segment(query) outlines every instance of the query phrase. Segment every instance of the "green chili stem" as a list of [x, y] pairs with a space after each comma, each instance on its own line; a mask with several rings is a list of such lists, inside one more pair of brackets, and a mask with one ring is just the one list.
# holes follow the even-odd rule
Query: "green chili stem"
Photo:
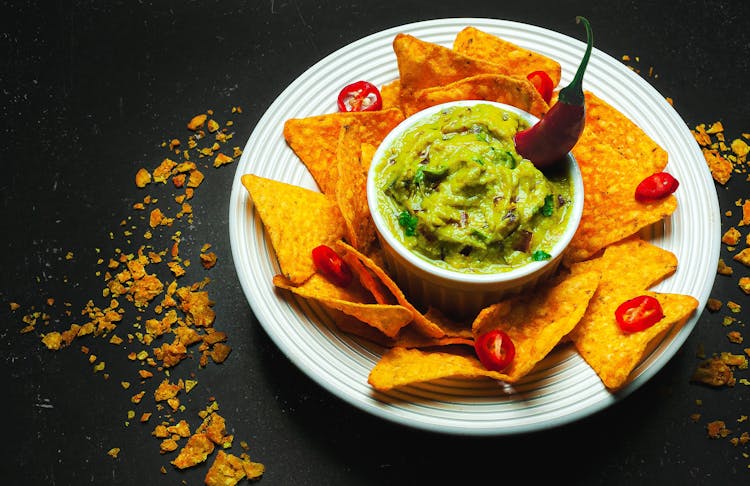
[[575, 21], [579, 23], [583, 22], [586, 30], [587, 38], [587, 45], [586, 50], [572, 82], [559, 92], [558, 101], [568, 104], [582, 106], [584, 103], [584, 96], [582, 86], [583, 77], [591, 54], [593, 43], [593, 34], [589, 22], [585, 17], [577, 16]]

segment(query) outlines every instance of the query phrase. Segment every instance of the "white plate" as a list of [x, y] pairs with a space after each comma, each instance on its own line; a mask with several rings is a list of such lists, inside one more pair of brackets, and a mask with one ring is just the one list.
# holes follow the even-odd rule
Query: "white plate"
[[[719, 207], [714, 185], [701, 153], [684, 121], [654, 88], [620, 62], [595, 48], [584, 79], [584, 86], [627, 115], [670, 154], [667, 169], [680, 181], [677, 211], [663, 224], [651, 229], [647, 235], [653, 243], [675, 253], [680, 261], [677, 273], [654, 288], [659, 291], [693, 295], [701, 303], [694, 317], [680, 330], [671, 332], [634, 371], [632, 381], [616, 395], [607, 391], [595, 373], [570, 346], [555, 350], [523, 381], [510, 390], [489, 381], [450, 379], [409, 387], [389, 393], [374, 392], [367, 383], [367, 376], [382, 352], [377, 346], [335, 331], [335, 326], [320, 306], [275, 291], [271, 281], [279, 268], [268, 239], [239, 178], [246, 172], [313, 189], [317, 188], [311, 175], [285, 143], [282, 132], [285, 119], [335, 112], [337, 92], [346, 84], [363, 78], [380, 85], [399, 77], [391, 42], [398, 32], [410, 33], [420, 39], [450, 47], [457, 32], [470, 25], [553, 58], [562, 63], [562, 87], [570, 82], [586, 46], [583, 42], [539, 27], [503, 20], [465, 18], [432, 20], [400, 26], [363, 38], [327, 56], [298, 77], [272, 104], [254, 129], [239, 161], [231, 193], [229, 221], [233, 258], [244, 293], [258, 320], [276, 345], [307, 375], [339, 398], [376, 416], [412, 427], [448, 433], [480, 435], [506, 435], [532, 431], [568, 423], [608, 407], [638, 388], [660, 370], [687, 339], [703, 309], [713, 284], [719, 253], [720, 230]], [[582, 40], [586, 33], [580, 25]]]

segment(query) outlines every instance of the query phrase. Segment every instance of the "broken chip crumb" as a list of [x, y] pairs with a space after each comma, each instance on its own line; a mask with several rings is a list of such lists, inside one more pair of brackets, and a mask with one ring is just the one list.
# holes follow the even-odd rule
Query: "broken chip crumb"
[[714, 312], [720, 310], [723, 305], [723, 304], [720, 300], [713, 298], [709, 298], [706, 306], [709, 311]]
[[207, 114], [200, 114], [193, 117], [187, 124], [187, 128], [192, 131], [196, 131], [203, 126], [207, 118]]
[[219, 152], [216, 156], [213, 163], [213, 166], [217, 168], [230, 163], [234, 161], [235, 160], [231, 157]]
[[206, 253], [201, 253], [199, 257], [202, 265], [205, 269], [209, 269], [215, 266], [217, 259], [217, 255], [213, 252]]
[[733, 260], [737, 261], [741, 263], [746, 266], [750, 267], [750, 248], [746, 248], [741, 251], [733, 256]]
[[707, 431], [708, 437], [714, 439], [719, 438], [723, 438], [729, 435], [730, 431], [726, 427], [725, 421], [719, 420], [715, 420], [707, 424]]
[[738, 331], [730, 331], [730, 332], [726, 334], [731, 343], [740, 344], [743, 342], [743, 338], [740, 332]]
[[176, 440], [172, 438], [168, 438], [163, 440], [160, 444], [160, 453], [164, 454], [176, 450], [179, 446]]
[[736, 380], [730, 367], [723, 359], [715, 357], [702, 361], [692, 375], [691, 381], [715, 387], [727, 386], [731, 387], [735, 385]]
[[726, 264], [723, 259], [720, 258], [718, 263], [717, 272], [718, 274], [726, 276], [730, 276], [733, 275], [733, 269], [727, 265]]
[[144, 168], [140, 168], [137, 172], [135, 176], [135, 183], [138, 188], [143, 188], [147, 185], [152, 182], [152, 177], [150, 172]]
[[214, 451], [215, 445], [206, 434], [196, 433], [189, 438], [186, 444], [180, 451], [177, 457], [170, 463], [179, 469], [183, 469], [192, 467], [205, 461], [210, 454]]
[[741, 235], [739, 231], [734, 227], [730, 227], [723, 235], [721, 241], [726, 244], [732, 246], [737, 245], [740, 239]]
[[255, 480], [259, 478], [263, 475], [265, 469], [263, 464], [253, 462], [248, 459], [235, 456], [220, 450], [209, 469], [205, 478], [205, 484], [208, 486], [234, 486], [244, 478], [251, 480]]

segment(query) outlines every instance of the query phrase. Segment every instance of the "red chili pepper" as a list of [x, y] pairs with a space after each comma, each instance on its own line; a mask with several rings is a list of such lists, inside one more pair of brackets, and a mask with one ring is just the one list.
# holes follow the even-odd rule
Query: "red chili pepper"
[[554, 88], [554, 84], [547, 72], [539, 70], [541, 71], [534, 71], [527, 75], [527, 78], [534, 86], [546, 103], [550, 103]]
[[635, 193], [635, 199], [642, 202], [660, 199], [668, 196], [677, 190], [679, 183], [671, 174], [664, 172], [659, 172], [651, 175], [644, 179], [637, 187]]
[[382, 97], [377, 87], [366, 81], [358, 81], [344, 87], [339, 93], [337, 102], [339, 110], [345, 112], [376, 111], [382, 109]]
[[346, 287], [351, 283], [353, 276], [351, 269], [348, 265], [333, 249], [326, 245], [320, 245], [312, 250], [312, 256], [315, 267], [330, 281], [334, 284], [340, 287]]
[[475, 350], [479, 359], [486, 369], [493, 371], [500, 371], [507, 367], [512, 361], [515, 355], [515, 347], [511, 339], [503, 330], [496, 329], [487, 332], [478, 336], [475, 341]]
[[558, 96], [558, 100], [539, 122], [527, 129], [519, 132], [515, 135], [515, 141], [517, 152], [523, 157], [529, 160], [536, 166], [540, 168], [561, 160], [573, 147], [577, 142], [583, 130], [585, 121], [585, 99], [582, 87], [583, 76], [590, 57], [593, 44], [593, 36], [588, 19], [578, 16], [575, 21], [583, 22], [587, 33], [587, 48], [573, 80], [569, 85], [561, 89]]
[[615, 312], [615, 317], [619, 326], [624, 332], [631, 333], [644, 330], [652, 326], [662, 319], [664, 315], [661, 305], [657, 299], [648, 295], [642, 295], [626, 301], [619, 305]]

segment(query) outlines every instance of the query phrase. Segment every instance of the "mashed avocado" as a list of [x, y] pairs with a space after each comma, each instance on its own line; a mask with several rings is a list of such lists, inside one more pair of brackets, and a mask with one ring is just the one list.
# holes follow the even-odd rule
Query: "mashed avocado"
[[412, 251], [443, 267], [464, 272], [491, 273], [511, 269], [535, 260], [547, 259], [551, 250], [564, 231], [572, 204], [572, 186], [563, 170], [542, 172], [515, 152], [513, 138], [516, 132], [527, 127], [527, 122], [513, 113], [487, 103], [470, 107], [456, 106], [443, 110], [414, 126], [393, 142], [376, 168], [376, 183], [380, 209], [395, 235]]

